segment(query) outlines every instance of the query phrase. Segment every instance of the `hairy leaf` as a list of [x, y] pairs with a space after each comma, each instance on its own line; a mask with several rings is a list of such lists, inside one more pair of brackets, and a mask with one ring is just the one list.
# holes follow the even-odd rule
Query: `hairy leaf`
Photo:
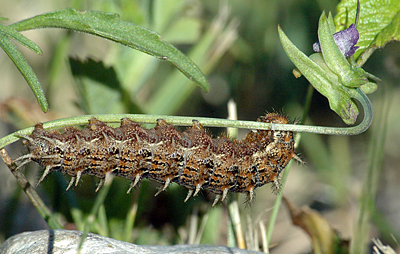
[[[367, 49], [371, 48], [371, 50], [382, 47], [387, 43], [391, 41], [400, 39], [400, 0], [390, 0], [386, 1], [376, 0], [360, 0], [361, 9], [359, 22], [357, 26], [360, 36], [357, 46], [359, 47], [355, 54], [356, 59], [364, 54], [367, 54]], [[335, 17], [335, 22], [337, 31], [343, 30], [345, 29], [355, 22], [357, 2], [356, 0], [342, 0], [337, 7], [337, 14]], [[368, 54], [371, 53], [369, 49]]]
[[7, 26], [1, 25], [0, 23], [0, 33], [2, 33], [8, 36], [17, 41], [23, 45], [36, 53], [40, 55], [42, 54], [42, 50], [32, 41], [20, 33], [13, 29]]
[[194, 81], [205, 91], [209, 91], [209, 84], [205, 76], [201, 71], [198, 66], [181, 52], [169, 43], [162, 40], [160, 35], [154, 32], [126, 21], [120, 20], [118, 14], [110, 13], [106, 13], [98, 11], [90, 11], [80, 12], [73, 9], [65, 9], [43, 14], [9, 25], [16, 30], [21, 31], [39, 28], [63, 28], [87, 33], [99, 36], [122, 44], [128, 46], [172, 63], [183, 73], [190, 79]]
[[6, 53], [14, 63], [24, 77], [34, 93], [42, 110], [47, 113], [48, 108], [48, 104], [43, 90], [39, 81], [32, 69], [25, 59], [16, 47], [11, 41], [8, 36], [0, 32], [0, 46]]

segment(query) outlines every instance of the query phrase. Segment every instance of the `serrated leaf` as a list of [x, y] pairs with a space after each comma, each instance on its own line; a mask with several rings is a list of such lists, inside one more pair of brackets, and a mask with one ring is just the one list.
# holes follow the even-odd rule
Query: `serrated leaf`
[[6, 53], [14, 63], [25, 79], [30, 86], [36, 97], [41, 108], [46, 113], [48, 109], [48, 104], [43, 90], [38, 79], [30, 66], [22, 55], [16, 47], [10, 40], [6, 34], [0, 33], [0, 46]]
[[0, 33], [2, 33], [8, 36], [17, 41], [21, 44], [30, 49], [36, 53], [40, 55], [42, 55], [42, 51], [39, 46], [38, 46], [32, 41], [26, 37], [15, 30], [7, 26], [0, 24]]
[[72, 74], [77, 80], [76, 84], [77, 91], [80, 95], [80, 100], [79, 105], [87, 114], [98, 113], [102, 113], [106, 114], [123, 112], [134, 113], [142, 113], [139, 107], [131, 101], [129, 92], [128, 92], [121, 86], [113, 67], [106, 67], [101, 61], [97, 62], [92, 59], [85, 59], [85, 61], [81, 61], [76, 59], [70, 58], [69, 61]]
[[[360, 14], [360, 19], [357, 28], [360, 34], [359, 42], [356, 45], [360, 47], [354, 55], [356, 59], [365, 51], [370, 48], [377, 48], [382, 47], [387, 43], [391, 41], [400, 39], [400, 0], [390, 0], [386, 1], [376, 0], [360, 0], [361, 11]], [[335, 17], [335, 22], [337, 31], [343, 30], [355, 22], [357, 2], [356, 0], [342, 0], [337, 7], [337, 14]]]
[[19, 31], [41, 28], [63, 28], [87, 33], [99, 36], [125, 45], [170, 62], [174, 65], [184, 74], [190, 79], [197, 83], [203, 90], [209, 91], [209, 84], [205, 76], [201, 71], [198, 66], [181, 52], [169, 43], [162, 40], [160, 35], [152, 31], [125, 21], [119, 19], [118, 14], [110, 13], [106, 13], [98, 11], [90, 11], [80, 12], [73, 9], [65, 9], [51, 12], [36, 16], [29, 19], [18, 22], [9, 26]]

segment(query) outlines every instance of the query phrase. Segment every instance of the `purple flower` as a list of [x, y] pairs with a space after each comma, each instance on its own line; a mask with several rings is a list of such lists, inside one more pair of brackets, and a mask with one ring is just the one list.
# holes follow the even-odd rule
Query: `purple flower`
[[[354, 54], [355, 52], [359, 47], [354, 45], [356, 45], [359, 38], [359, 33], [354, 24], [352, 24], [346, 29], [338, 32], [333, 35], [334, 40], [337, 45], [342, 53], [345, 57], [348, 57]], [[313, 44], [313, 48], [314, 52], [321, 52], [320, 42], [317, 42]]]

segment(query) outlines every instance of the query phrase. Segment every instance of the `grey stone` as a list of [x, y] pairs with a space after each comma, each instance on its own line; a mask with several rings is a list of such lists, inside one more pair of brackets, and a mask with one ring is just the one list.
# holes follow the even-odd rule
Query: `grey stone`
[[[28, 254], [42, 253], [55, 254], [73, 254], [77, 253], [77, 249], [83, 232], [78, 231], [60, 230], [38, 230], [40, 231], [26, 232], [12, 236], [8, 240], [4, 242], [0, 249], [0, 254]], [[109, 253], [113, 254], [154, 253], [176, 254], [180, 253], [193, 254], [222, 253], [239, 254], [262, 253], [259, 252], [221, 246], [203, 245], [185, 245], [163, 246], [142, 246], [116, 240], [111, 238], [100, 236], [95, 234], [89, 233], [85, 240], [80, 253], [85, 254], [94, 253], [98, 254]]]

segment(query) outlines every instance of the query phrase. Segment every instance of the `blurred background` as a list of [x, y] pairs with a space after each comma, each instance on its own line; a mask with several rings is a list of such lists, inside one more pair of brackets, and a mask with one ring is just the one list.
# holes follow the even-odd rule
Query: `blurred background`
[[[309, 83], [303, 78], [296, 79], [292, 74], [293, 65], [285, 54], [278, 39], [277, 28], [278, 23], [295, 45], [307, 55], [312, 54], [312, 45], [317, 39], [318, 18], [323, 10], [335, 12], [338, 1], [324, 0], [250, 0], [215, 1], [211, 0], [150, 0], [52, 1], [2, 0], [0, 16], [9, 18], [2, 24], [9, 24], [43, 13], [69, 7], [79, 10], [98, 10], [118, 13], [122, 19], [155, 31], [190, 57], [205, 73], [211, 85], [210, 93], [205, 93], [169, 63], [115, 43], [94, 36], [57, 29], [42, 29], [22, 33], [43, 49], [43, 55], [39, 56], [25, 48], [17, 45], [37, 75], [45, 91], [50, 107], [49, 113], [43, 114], [28, 85], [5, 53], [0, 51], [0, 136], [3, 137], [19, 129], [53, 119], [95, 113], [138, 113], [227, 118], [227, 101], [233, 99], [237, 105], [238, 120], [255, 120], [267, 111], [285, 112], [292, 120], [301, 118]], [[365, 70], [381, 78], [378, 91], [370, 95], [374, 110], [374, 121], [370, 129], [361, 135], [349, 137], [303, 134], [297, 151], [306, 165], [293, 164], [284, 193], [294, 206], [315, 208], [343, 238], [349, 240], [354, 237], [363, 189], [367, 181], [375, 198], [376, 206], [371, 207], [371, 225], [369, 237], [376, 237], [395, 248], [400, 234], [400, 173], [399, 169], [400, 111], [395, 109], [400, 102], [399, 90], [400, 72], [400, 44], [390, 42], [385, 48], [376, 51], [364, 66]], [[228, 221], [226, 205], [211, 208], [208, 193], [202, 193], [185, 204], [186, 189], [175, 184], [155, 198], [158, 184], [145, 180], [129, 195], [125, 194], [130, 182], [124, 179], [115, 179], [104, 207], [108, 222], [107, 227], [92, 228], [93, 232], [140, 244], [175, 244], [188, 242], [189, 221], [197, 216], [200, 225], [205, 213], [208, 219], [200, 243], [226, 245]], [[0, 242], [19, 232], [48, 228], [31, 204], [4, 163], [0, 163]], [[80, 185], [65, 193], [69, 178], [52, 172], [37, 189], [40, 195], [68, 228], [79, 229], [72, 211], [78, 210], [83, 215], [89, 212], [94, 200], [97, 180], [92, 177], [84, 177]], [[311, 239], [305, 232], [292, 224], [287, 208], [283, 204], [272, 237], [271, 253], [311, 253]], [[263, 220], [267, 225], [275, 197], [269, 185], [257, 189], [256, 199], [250, 207], [243, 206], [245, 195], [238, 195], [244, 231], [248, 233]], [[306, 124], [327, 126], [345, 126], [340, 118], [330, 109], [326, 98], [314, 92]], [[123, 224], [133, 203], [138, 204], [134, 229], [130, 239], [124, 239]], [[36, 184], [42, 169], [32, 163], [23, 171], [32, 184]], [[20, 142], [5, 148], [14, 159], [27, 152]], [[211, 129], [214, 136], [226, 130]], [[244, 136], [248, 130], [239, 130], [239, 139]]]

